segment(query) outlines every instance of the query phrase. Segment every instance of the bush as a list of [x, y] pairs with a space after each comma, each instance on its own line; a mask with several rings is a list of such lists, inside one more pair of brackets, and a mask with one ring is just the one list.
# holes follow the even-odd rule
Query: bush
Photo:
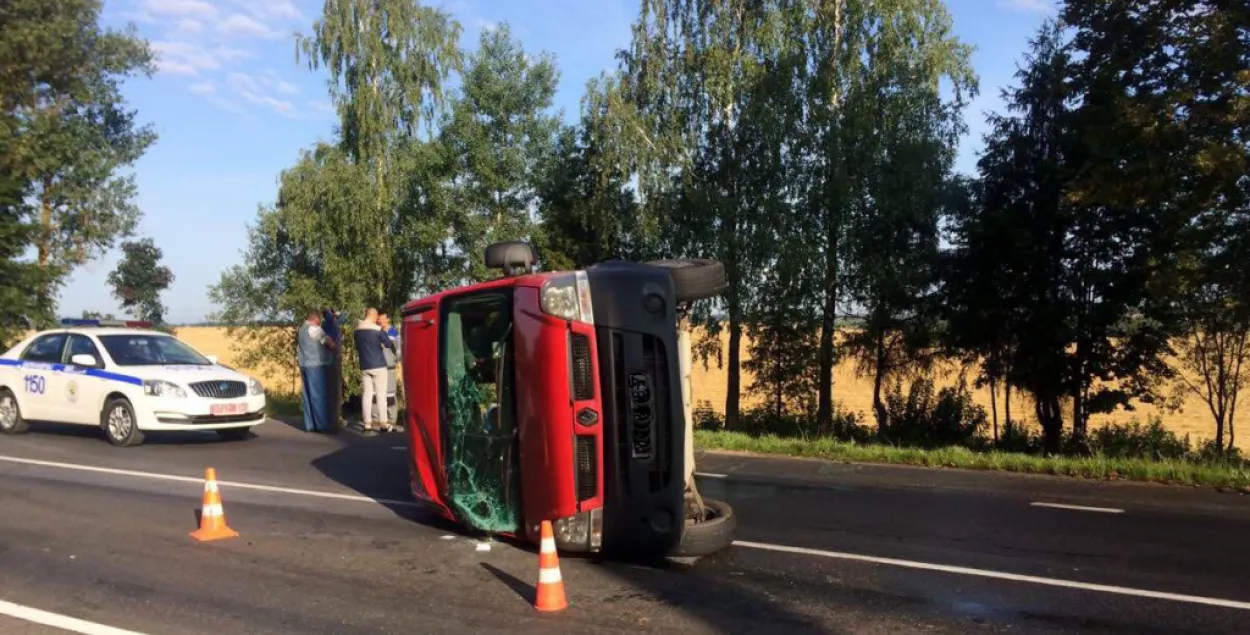
[[700, 400], [692, 410], [693, 427], [697, 430], [723, 430], [725, 425], [723, 417], [713, 409], [710, 401]]
[[1088, 434], [1087, 444], [1089, 451], [1094, 455], [1109, 458], [1136, 458], [1154, 460], [1172, 460], [1185, 458], [1192, 452], [1188, 436], [1182, 439], [1172, 432], [1164, 428], [1160, 418], [1154, 416], [1146, 427], [1137, 422], [1126, 424], [1114, 424], [1095, 429]]
[[986, 427], [988, 419], [984, 408], [974, 403], [972, 394], [962, 382], [957, 386], [944, 388], [935, 395], [933, 381], [927, 378], [922, 378], [912, 382], [906, 398], [898, 387], [888, 393], [885, 400], [886, 418], [885, 436], [891, 442], [905, 446], [936, 447], [955, 445], [972, 446], [979, 432]]

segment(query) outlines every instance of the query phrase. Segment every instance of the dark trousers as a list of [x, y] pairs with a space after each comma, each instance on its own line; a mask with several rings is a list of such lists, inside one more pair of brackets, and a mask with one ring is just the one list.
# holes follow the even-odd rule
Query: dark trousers
[[302, 393], [304, 430], [309, 431], [330, 431], [331, 418], [328, 409], [329, 404], [326, 387], [328, 366], [306, 366], [301, 368], [301, 373], [303, 388]]

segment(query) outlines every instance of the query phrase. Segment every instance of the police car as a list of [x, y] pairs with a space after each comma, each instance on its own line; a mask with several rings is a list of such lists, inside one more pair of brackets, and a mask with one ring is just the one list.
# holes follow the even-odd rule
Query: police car
[[63, 320], [61, 329], [36, 333], [0, 356], [0, 432], [11, 434], [26, 432], [30, 420], [100, 426], [110, 442], [121, 447], [142, 444], [145, 432], [200, 430], [214, 430], [225, 440], [246, 439], [251, 428], [266, 421], [264, 388], [254, 379], [216, 363], [173, 336], [150, 329], [149, 322], [90, 320]]

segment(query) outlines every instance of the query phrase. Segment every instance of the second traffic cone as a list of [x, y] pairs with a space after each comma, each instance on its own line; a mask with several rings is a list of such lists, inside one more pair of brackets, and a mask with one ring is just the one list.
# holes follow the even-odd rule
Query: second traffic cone
[[240, 536], [227, 525], [216, 479], [215, 468], [206, 468], [205, 484], [200, 523], [200, 528], [189, 535], [200, 541], [208, 541]]
[[568, 607], [559, 565], [551, 522], [544, 519], [541, 526], [541, 544], [539, 558], [539, 577], [535, 605], [535, 610], [547, 612], [561, 611]]

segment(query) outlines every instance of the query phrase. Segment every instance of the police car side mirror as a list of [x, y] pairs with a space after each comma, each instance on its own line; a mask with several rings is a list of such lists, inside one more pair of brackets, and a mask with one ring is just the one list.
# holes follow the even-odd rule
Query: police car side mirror
[[100, 365], [97, 359], [93, 355], [87, 354], [76, 354], [71, 357], [71, 363], [77, 366], [91, 368], [95, 368]]
[[209, 355], [205, 357], [210, 363], [211, 364], [216, 365], [218, 362], [218, 357], [214, 355]]

